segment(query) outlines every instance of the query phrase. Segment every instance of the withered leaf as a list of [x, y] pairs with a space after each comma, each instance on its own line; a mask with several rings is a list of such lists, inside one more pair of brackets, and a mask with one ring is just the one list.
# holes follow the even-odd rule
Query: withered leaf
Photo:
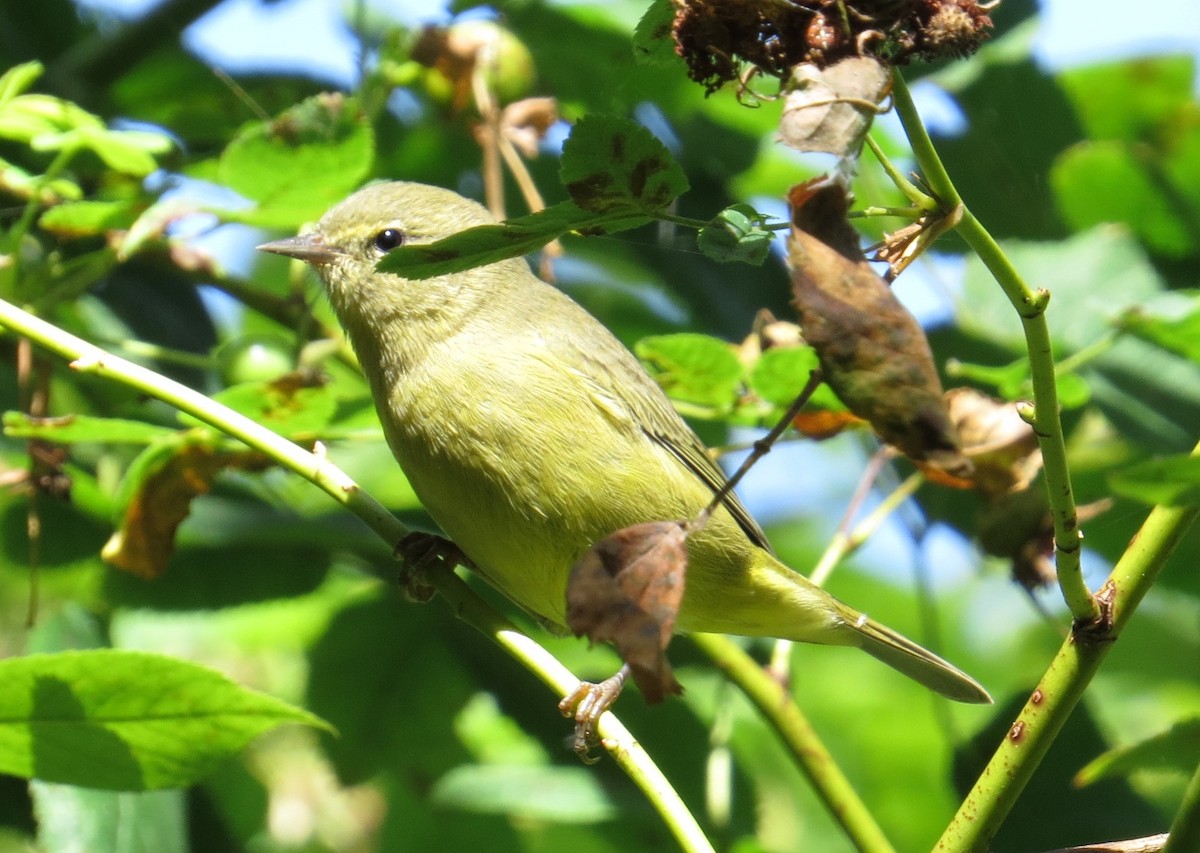
[[218, 472], [229, 467], [253, 471], [264, 469], [270, 463], [262, 454], [251, 451], [230, 451], [218, 449], [206, 441], [171, 440], [149, 448], [143, 454], [141, 468], [126, 475], [136, 480], [117, 529], [101, 551], [102, 558], [111, 564], [144, 579], [153, 579], [163, 574], [173, 553], [176, 530], [189, 514], [192, 500], [209, 491]]
[[843, 59], [833, 65], [821, 68], [813, 64], [801, 64], [792, 69], [779, 128], [780, 139], [785, 145], [802, 152], [827, 152], [842, 157], [855, 157], [859, 153], [864, 139], [878, 110], [878, 105], [891, 89], [891, 79], [889, 69], [879, 60], [868, 56], [856, 56]]
[[835, 180], [819, 178], [793, 187], [789, 193], [793, 226], [788, 250], [794, 297], [805, 339], [816, 351], [827, 383], [852, 412], [868, 421], [881, 438], [918, 462], [925, 462], [959, 477], [971, 472], [971, 462], [961, 453], [959, 439], [943, 400], [941, 384], [924, 331], [865, 259], [856, 233], [845, 216], [850, 202], [845, 187]]
[[592, 642], [613, 642], [648, 703], [658, 703], [668, 694], [682, 693], [664, 652], [672, 635], [685, 585], [687, 525], [683, 522], [648, 522], [620, 529], [591, 546], [572, 568], [567, 588], [567, 623], [576, 636], [587, 635]]
[[972, 484], [990, 499], [1028, 488], [1041, 470], [1042, 459], [1037, 437], [1032, 428], [1019, 414], [1015, 404], [996, 399], [968, 387], [961, 387], [948, 390], [945, 397], [951, 420], [958, 432], [964, 452], [973, 462]]

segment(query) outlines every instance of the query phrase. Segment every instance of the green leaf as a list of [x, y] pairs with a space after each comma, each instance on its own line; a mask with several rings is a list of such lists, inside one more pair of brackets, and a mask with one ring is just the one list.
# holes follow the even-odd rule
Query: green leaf
[[656, 380], [673, 399], [727, 410], [735, 404], [739, 395], [744, 369], [728, 342], [707, 335], [690, 333], [646, 337], [636, 343], [635, 352]]
[[3, 416], [4, 434], [12, 437], [23, 438], [38, 438], [61, 444], [88, 442], [120, 444], [148, 444], [177, 434], [177, 430], [140, 421], [77, 415], [54, 418], [35, 418], [19, 412], [6, 412]]
[[698, 247], [708, 257], [720, 262], [743, 262], [760, 266], [768, 257], [774, 234], [763, 228], [762, 224], [765, 218], [749, 205], [735, 204], [717, 214], [710, 224], [699, 230], [697, 241]]
[[356, 188], [369, 174], [374, 158], [374, 132], [354, 101], [332, 95], [320, 95], [302, 102], [272, 122], [254, 123], [243, 129], [226, 148], [218, 161], [218, 180], [259, 205], [249, 210], [224, 212], [225, 218], [263, 227], [292, 228], [314, 220]]
[[688, 189], [688, 181], [682, 169], [664, 145], [645, 128], [635, 122], [611, 116], [589, 115], [577, 122], [563, 147], [559, 176], [574, 201], [582, 208], [598, 213], [637, 212], [652, 215], [664, 209], [677, 197]]
[[[250, 382], [232, 386], [212, 396], [214, 400], [256, 421], [283, 436], [293, 438], [304, 437], [319, 433], [328, 426], [336, 410], [337, 402], [330, 388], [324, 385], [312, 387], [297, 384], [292, 373], [281, 379], [269, 382]], [[189, 417], [181, 417], [187, 423], [200, 423]]]
[[44, 69], [42, 63], [36, 61], [32, 61], [14, 66], [0, 75], [0, 106], [29, 89], [42, 73]]
[[458, 272], [526, 254], [536, 250], [567, 232], [585, 229], [593, 233], [608, 233], [638, 226], [648, 221], [646, 217], [629, 213], [599, 214], [584, 210], [572, 202], [562, 202], [535, 213], [494, 225], [476, 226], [432, 243], [401, 247], [384, 256], [376, 266], [380, 271], [396, 273], [412, 279], [421, 279]]
[[1110, 487], [1118, 494], [1152, 505], [1200, 505], [1200, 457], [1180, 454], [1141, 462], [1114, 472], [1109, 478]]
[[678, 68], [682, 67], [682, 61], [676, 52], [672, 32], [677, 9], [671, 0], [654, 0], [638, 22], [633, 35], [633, 54], [640, 64]]
[[1193, 102], [1194, 64], [1190, 56], [1151, 56], [1094, 66], [1071, 69], [1058, 74], [1058, 81], [1071, 99], [1089, 137], [1093, 139], [1139, 141], [1161, 126], [1180, 119]]
[[1152, 316], [1136, 306], [1116, 321], [1118, 328], [1169, 351], [1200, 364], [1200, 303], [1196, 308], [1182, 316], [1172, 318]]
[[503, 765], [463, 765], [455, 768], [438, 780], [431, 793], [434, 805], [476, 812], [507, 815], [520, 820], [537, 820], [576, 823], [597, 823], [615, 818], [619, 812], [593, 773], [582, 767]]
[[[784, 409], [792, 404], [809, 379], [810, 372], [819, 366], [817, 355], [809, 346], [796, 347], [777, 347], [766, 350], [755, 363], [749, 374], [748, 383], [751, 390], [761, 398], [779, 408]], [[809, 406], [845, 412], [846, 407], [836, 396], [827, 384], [821, 384], [811, 397]]]
[[21, 777], [101, 789], [137, 791], [186, 786], [198, 781], [260, 734], [285, 722], [328, 728], [318, 717], [273, 697], [241, 687], [218, 672], [187, 662], [155, 654], [116, 650], [93, 650], [12, 658], [0, 662], [0, 753], [0, 771]]
[[35, 781], [29, 787], [37, 820], [39, 849], [50, 851], [86, 850], [91, 853], [184, 853], [189, 852], [186, 793], [178, 790], [141, 792], [137, 793], [105, 791]]
[[1074, 779], [1076, 786], [1085, 786], [1101, 780], [1121, 776], [1127, 776], [1137, 771], [1170, 769], [1183, 773], [1190, 773], [1200, 760], [1200, 718], [1182, 720], [1168, 730], [1131, 744], [1107, 751], [1079, 770]]
[[[1113, 319], [1129, 307], [1147, 301], [1161, 291], [1160, 279], [1139, 245], [1123, 228], [1099, 227], [1058, 242], [1004, 241], [1001, 247], [1028, 282], [1048, 287], [1051, 297], [1045, 316], [1053, 342], [1065, 350], [1078, 350], [1093, 343], [1110, 329]], [[1019, 319], [993, 278], [976, 256], [970, 255], [967, 262], [963, 296], [958, 305], [958, 319], [964, 331], [1019, 352], [1024, 352], [1024, 337]]]
[[109, 168], [125, 174], [142, 177], [154, 171], [158, 165], [153, 155], [166, 153], [173, 147], [170, 138], [162, 134], [143, 131], [128, 131], [83, 127], [78, 131], [85, 145], [99, 156]]
[[[1151, 248], [1169, 257], [1182, 258], [1196, 254], [1193, 216], [1180, 208], [1179, 195], [1194, 195], [1200, 188], [1196, 182], [1200, 173], [1172, 175], [1176, 170], [1171, 162], [1144, 152], [1140, 157], [1122, 141], [1083, 141], [1066, 150], [1054, 163], [1049, 175], [1059, 212], [1074, 229], [1081, 230], [1106, 222], [1124, 222]], [[1200, 151], [1198, 147], [1187, 156], [1196, 156]]]
[[135, 220], [135, 204], [130, 201], [105, 201], [84, 200], [60, 204], [46, 211], [38, 221], [39, 227], [66, 239], [102, 234], [111, 230], [128, 228]]

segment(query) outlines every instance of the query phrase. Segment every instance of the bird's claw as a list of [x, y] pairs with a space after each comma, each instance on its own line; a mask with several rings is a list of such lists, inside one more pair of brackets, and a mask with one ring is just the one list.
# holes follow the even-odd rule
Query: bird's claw
[[629, 666], [623, 666], [616, 674], [598, 683], [582, 682], [569, 694], [561, 700], [558, 707], [564, 716], [575, 718], [575, 732], [572, 745], [573, 752], [586, 764], [595, 764], [600, 758], [592, 756], [591, 750], [600, 740], [596, 730], [599, 719], [617, 701], [629, 673]]
[[416, 602], [423, 603], [428, 602], [436, 592], [436, 587], [427, 579], [430, 572], [451, 569], [457, 564], [469, 565], [469, 561], [458, 547], [448, 539], [434, 534], [414, 531], [402, 538], [395, 548], [394, 554], [399, 557], [402, 563], [398, 580], [407, 597]]

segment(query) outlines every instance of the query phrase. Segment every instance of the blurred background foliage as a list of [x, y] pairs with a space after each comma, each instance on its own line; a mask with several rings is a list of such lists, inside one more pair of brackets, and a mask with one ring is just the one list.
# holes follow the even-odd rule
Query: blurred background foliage
[[[673, 843], [657, 817], [610, 760], [584, 769], [564, 744], [570, 730], [540, 683], [441, 606], [404, 603], [388, 548], [306, 482], [280, 471], [223, 465], [180, 525], [166, 570], [121, 571], [99, 555], [135, 500], [158, 501], [147, 485], [176, 452], [148, 439], [94, 435], [64, 446], [8, 435], [0, 445], [0, 655], [104, 646], [160, 651], [207, 664], [321, 715], [340, 735], [279, 728], [190, 790], [118, 794], [0, 777], [0, 850], [42, 849], [252, 851], [664, 849]], [[0, 293], [72, 332], [257, 414], [300, 442], [325, 441], [334, 460], [410, 524], [429, 525], [382, 442], [363, 380], [323, 340], [336, 327], [314, 284], [279, 259], [255, 257], [254, 242], [294, 231], [364, 181], [381, 176], [434, 183], [482, 196], [475, 109], [448, 77], [413, 60], [421, 16], [366, 2], [322, 5], [360, 48], [347, 101], [308, 98], [347, 86], [335, 73], [270, 69], [269, 31], [243, 37], [247, 63], [219, 71], [185, 36], [220, 0], [169, 0], [131, 17], [62, 0], [0, 2], [0, 70], [37, 60], [45, 70], [27, 91], [63, 99], [90, 115], [0, 109]], [[947, 95], [958, 119], [934, 126], [936, 145], [962, 195], [1030, 282], [1053, 292], [1048, 318], [1062, 372], [1068, 448], [1080, 502], [1114, 497], [1112, 475], [1137, 462], [1190, 449], [1200, 423], [1200, 121], [1193, 57], [1158, 52], [1051, 72], [1032, 57], [1038, 11], [1027, 0], [1005, 0], [991, 41], [971, 59], [905, 71], [931, 106]], [[990, 688], [995, 708], [953, 707], [852, 651], [804, 647], [794, 650], [794, 695], [899, 850], [928, 849], [1061, 641], [1065, 623], [1055, 590], [1024, 593], [1004, 557], [987, 556], [974, 544], [982, 529], [1019, 523], [970, 493], [928, 485], [829, 582], [836, 595], [944, 653]], [[1031, 850], [1163, 831], [1200, 752], [1191, 722], [1200, 716], [1200, 539], [1186, 538], [995, 843], [998, 850]], [[668, 144], [692, 181], [677, 212], [703, 219], [740, 200], [780, 215], [786, 188], [827, 168], [776, 145], [777, 105], [740, 103], [730, 86], [706, 98], [677, 62], [637, 63], [630, 45], [645, 2], [565, 3], [520, 0], [461, 12], [504, 28], [506, 58], [492, 86], [502, 105], [531, 95], [554, 97], [565, 121], [596, 112], [636, 117]], [[849, 845], [766, 725], [683, 639], [671, 646], [687, 694], [653, 709], [631, 694], [616, 708], [724, 850], [843, 850]], [[567, 239], [557, 281], [631, 345], [648, 335], [695, 330], [739, 343], [762, 307], [789, 318], [789, 285], [778, 253], [760, 267], [715, 263], [696, 252], [691, 234], [653, 225], [613, 237]], [[895, 285], [923, 316], [948, 383], [1020, 398], [1026, 371], [1019, 320], [982, 267], [951, 235]], [[802, 571], [816, 562], [875, 446], [858, 431], [821, 442], [793, 441], [758, 466], [745, 490], [784, 558]], [[0, 406], [41, 415], [88, 414], [182, 427], [170, 409], [41, 357], [28, 362], [15, 339], [0, 337]], [[1096, 586], [1146, 514], [1146, 506], [1118, 493], [1111, 508], [1085, 525], [1088, 579]], [[608, 675], [616, 656], [530, 628], [582, 678]], [[555, 170], [560, 123], [527, 166], [548, 204], [565, 198]], [[865, 156], [855, 188], [860, 205], [903, 204], [873, 159]], [[262, 385], [297, 367], [321, 372], [329, 382], [272, 402]], [[1082, 788], [1075, 774], [1114, 747], [1128, 748], [1176, 727], [1177, 739], [1102, 767]], [[753, 435], [714, 412], [696, 424], [710, 444], [738, 443]], [[875, 130], [885, 150], [904, 164], [907, 143], [886, 118]], [[527, 212], [510, 177], [505, 192], [510, 215]], [[884, 492], [907, 473], [900, 462], [879, 479]], [[428, 9], [423, 20], [447, 24], [447, 12]], [[884, 227], [862, 219], [868, 241]]]

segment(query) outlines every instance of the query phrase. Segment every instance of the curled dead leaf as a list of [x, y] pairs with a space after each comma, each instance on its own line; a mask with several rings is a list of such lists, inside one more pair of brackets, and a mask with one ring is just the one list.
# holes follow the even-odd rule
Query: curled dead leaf
[[827, 152], [842, 157], [856, 157], [880, 105], [891, 89], [891, 79], [889, 69], [880, 60], [867, 56], [852, 56], [823, 68], [809, 62], [793, 68], [786, 87], [785, 100], [779, 128], [780, 142], [801, 152]]
[[826, 381], [851, 412], [869, 422], [880, 437], [917, 462], [922, 462], [958, 477], [968, 476], [973, 466], [961, 452], [959, 438], [942, 397], [942, 387], [925, 334], [913, 316], [902, 305], [864, 257], [857, 234], [846, 217], [850, 201], [845, 187], [835, 179], [819, 178], [793, 187], [789, 194], [793, 226], [788, 248], [794, 299], [805, 340], [817, 352]]
[[687, 555], [686, 549], [687, 525], [683, 522], [649, 522], [620, 529], [591, 546], [573, 566], [567, 586], [567, 623], [576, 636], [587, 635], [592, 642], [613, 642], [648, 702], [657, 703], [669, 694], [682, 692], [664, 652], [671, 638], [684, 590]]
[[126, 504], [119, 525], [101, 551], [101, 556], [106, 562], [144, 579], [153, 579], [163, 575], [174, 550], [174, 538], [179, 525], [189, 516], [192, 499], [210, 491], [218, 472], [228, 468], [256, 471], [265, 469], [270, 463], [262, 454], [252, 451], [227, 451], [218, 449], [203, 441], [184, 441], [162, 449], [143, 472]]

